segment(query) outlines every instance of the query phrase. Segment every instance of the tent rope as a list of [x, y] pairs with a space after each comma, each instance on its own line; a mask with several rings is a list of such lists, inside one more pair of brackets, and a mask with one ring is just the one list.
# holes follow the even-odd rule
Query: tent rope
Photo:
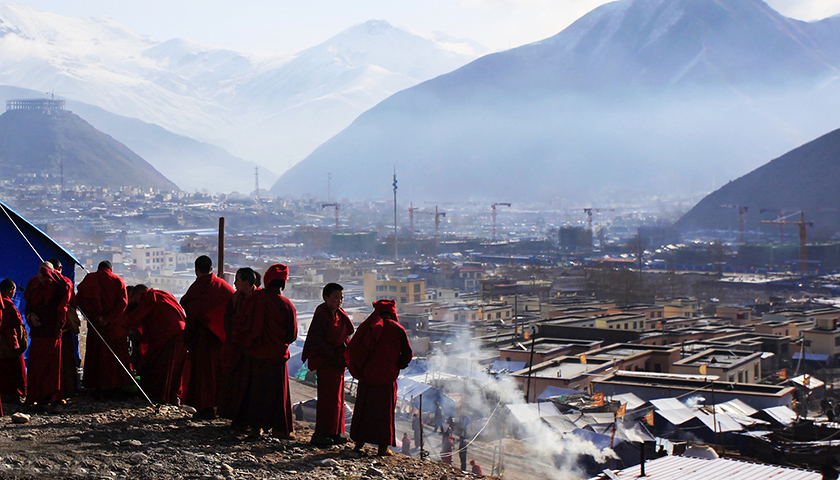
[[7, 207], [0, 201], [0, 206], [3, 210], [7, 217], [12, 223], [23, 238], [38, 257], [42, 263], [45, 262], [43, 258], [28, 239], [17, 224], [12, 218], [8, 211]]

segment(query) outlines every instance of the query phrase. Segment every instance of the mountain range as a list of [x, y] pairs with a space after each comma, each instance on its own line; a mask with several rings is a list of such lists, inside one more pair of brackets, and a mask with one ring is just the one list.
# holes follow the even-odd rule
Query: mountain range
[[662, 195], [707, 193], [797, 146], [836, 128], [840, 94], [840, 16], [809, 23], [786, 18], [760, 0], [621, 0], [598, 7], [555, 36], [540, 42], [484, 56], [454, 71], [399, 92], [362, 114], [348, 127], [280, 177], [272, 190], [283, 195], [322, 194], [326, 172], [332, 172], [334, 197], [387, 199], [391, 193], [391, 176], [396, 169], [402, 199], [411, 200], [557, 201], [570, 205], [631, 201]]
[[[360, 113], [397, 91], [456, 68], [477, 57], [484, 49], [473, 42], [448, 39], [439, 41], [408, 33], [376, 19], [350, 28], [323, 43], [293, 55], [256, 55], [208, 46], [178, 38], [162, 41], [138, 34], [108, 18], [68, 18], [15, 3], [0, 3], [0, 84], [26, 88], [102, 108], [111, 113], [160, 126], [170, 132], [227, 149], [234, 157], [257, 163], [276, 173], [282, 172], [347, 125]], [[185, 184], [181, 175], [172, 179]]]

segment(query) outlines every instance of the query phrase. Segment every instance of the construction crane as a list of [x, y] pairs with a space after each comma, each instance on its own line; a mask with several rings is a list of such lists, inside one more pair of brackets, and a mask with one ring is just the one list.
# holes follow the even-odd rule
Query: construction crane
[[340, 204], [338, 203], [323, 203], [322, 205], [322, 209], [328, 207], [334, 207], [335, 223], [335, 231], [338, 232], [339, 230], [339, 216]]
[[506, 203], [498, 202], [491, 205], [492, 213], [492, 241], [495, 242], [496, 240], [496, 226], [497, 206], [502, 206], [511, 207], [511, 203]]
[[737, 209], [738, 213], [740, 234], [739, 244], [745, 244], [745, 214], [749, 207], [745, 206], [729, 204], [721, 204], [720, 207], [728, 208]]
[[[764, 208], [763, 208], [758, 212], [761, 214], [768, 212], [773, 212], [778, 213], [778, 220], [782, 220], [784, 212], [789, 209]], [[784, 224], [780, 224], [780, 230], [779, 245], [784, 244]]]
[[801, 271], [802, 277], [807, 276], [807, 257], [806, 234], [806, 227], [813, 227], [814, 222], [806, 222], [804, 216], [804, 210], [799, 210], [800, 219], [798, 222], [783, 220], [789, 217], [796, 214], [796, 213], [791, 214], [784, 217], [780, 216], [778, 220], [762, 221], [760, 222], [764, 224], [789, 225], [797, 225], [799, 229], [800, 249], [800, 255]]
[[[587, 207], [582, 209], [587, 216], [588, 229], [590, 233], [592, 240], [594, 249], [594, 239], [595, 237], [593, 229], [593, 213], [598, 213], [604, 211], [616, 211], [612, 208], [597, 208]], [[603, 249], [603, 240], [601, 240], [602, 247]]]
[[435, 207], [435, 211], [433, 212], [420, 210], [419, 207], [413, 207], [413, 203], [409, 208], [410, 224], [412, 238], [414, 235], [414, 214], [425, 214], [434, 215], [435, 219], [435, 245], [439, 244], [440, 221], [440, 217], [445, 217], [447, 212], [440, 212], [437, 205]]

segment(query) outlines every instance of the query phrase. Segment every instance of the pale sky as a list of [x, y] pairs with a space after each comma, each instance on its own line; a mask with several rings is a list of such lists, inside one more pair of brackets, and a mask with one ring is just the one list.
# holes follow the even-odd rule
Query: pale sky
[[[493, 50], [502, 50], [549, 37], [559, 32], [578, 18], [607, 0], [240, 0], [236, 2], [225, 0], [17, 0], [36, 9], [73, 17], [106, 16], [113, 18], [137, 33], [150, 35], [160, 40], [180, 37], [215, 46], [251, 52], [293, 53], [321, 42], [352, 25], [372, 19], [385, 20], [400, 28], [426, 33], [440, 32], [458, 38], [472, 39]], [[840, 14], [840, 0], [765, 0], [769, 5], [788, 17], [809, 21]]]

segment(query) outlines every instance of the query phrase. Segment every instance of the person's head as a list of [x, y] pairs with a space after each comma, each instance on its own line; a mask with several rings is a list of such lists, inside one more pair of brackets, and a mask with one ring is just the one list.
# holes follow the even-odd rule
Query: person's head
[[275, 264], [268, 268], [264, 276], [266, 287], [270, 289], [276, 289], [283, 290], [285, 289], [287, 280], [289, 275], [289, 271], [287, 266], [283, 264]]
[[473, 466], [475, 465], [475, 460], [473, 459], [474, 460], [470, 460], [469, 464]]
[[335, 311], [339, 309], [343, 303], [344, 297], [343, 288], [340, 284], [331, 282], [325, 285], [322, 292], [323, 299], [327, 306], [331, 311]]
[[129, 300], [133, 303], [137, 303], [144, 294], [148, 291], [148, 287], [143, 284], [139, 284], [132, 287], [129, 291]]
[[50, 259], [46, 261], [49, 262], [53, 267], [53, 269], [59, 272], [62, 272], [62, 265], [60, 261], [56, 258], [50, 258]]
[[110, 261], [104, 260], [105, 261], [101, 261], [98, 265], [98, 270], [113, 270], [112, 265]]
[[245, 267], [237, 270], [234, 281], [234, 285], [237, 291], [247, 292], [250, 293], [259, 285], [258, 273], [249, 267]]
[[40, 263], [37, 276], [40, 283], [46, 283], [50, 278], [50, 272], [54, 269], [53, 264], [48, 261]]
[[383, 299], [375, 302], [373, 304], [374, 309], [376, 313], [378, 313], [381, 318], [386, 319], [390, 319], [398, 321], [396, 309], [396, 304], [395, 300], [389, 299]]
[[408, 432], [404, 432], [404, 437], [408, 437]]
[[213, 266], [212, 259], [206, 255], [202, 255], [195, 260], [195, 273], [197, 277], [199, 277], [210, 274]]
[[4, 296], [8, 298], [14, 297], [16, 290], [16, 285], [12, 279], [6, 278], [0, 282], [0, 293]]

